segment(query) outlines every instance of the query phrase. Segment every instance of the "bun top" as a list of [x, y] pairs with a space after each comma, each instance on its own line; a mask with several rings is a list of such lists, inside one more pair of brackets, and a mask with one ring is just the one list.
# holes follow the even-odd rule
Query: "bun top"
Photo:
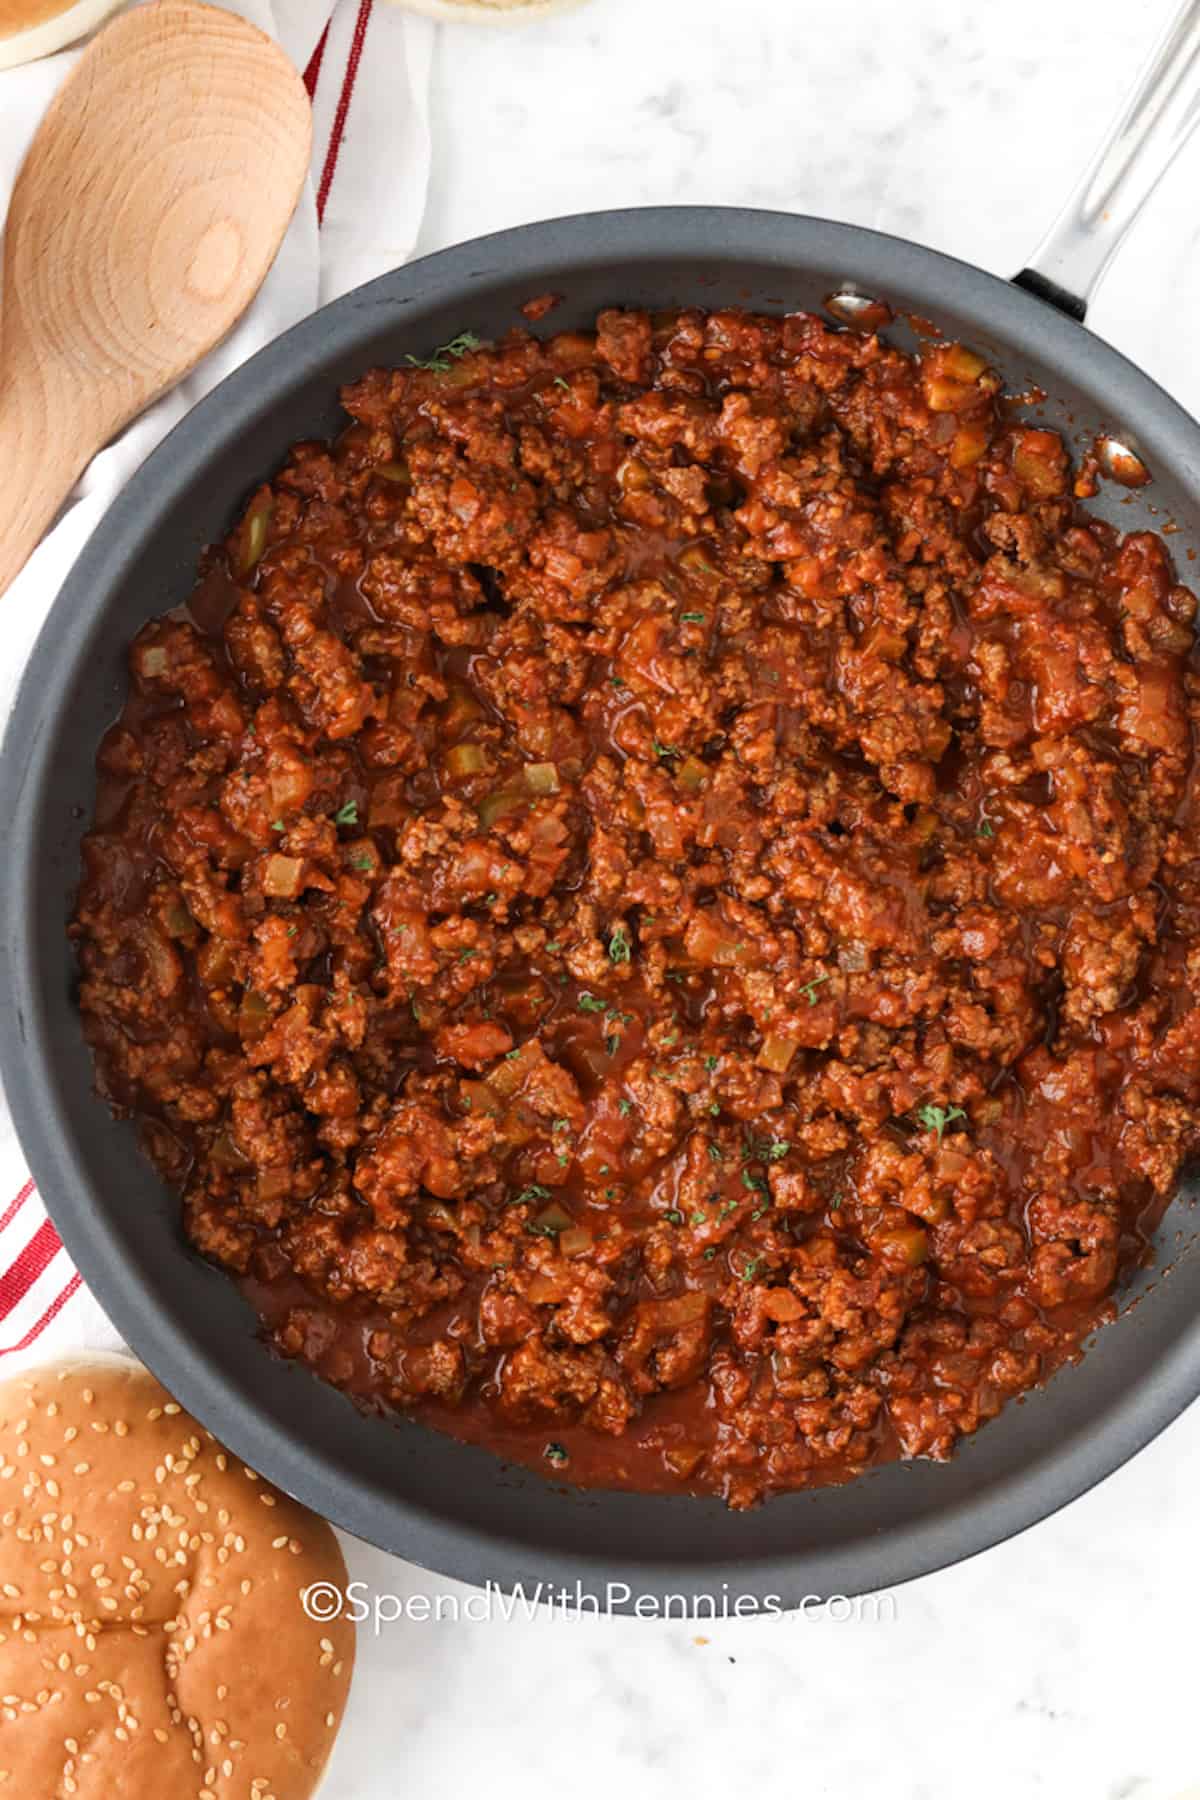
[[511, 21], [543, 17], [569, 10], [581, 4], [584, 0], [397, 0], [400, 5], [435, 18], [446, 20]]
[[0, 0], [0, 69], [49, 55], [86, 35], [122, 4], [122, 0]]
[[0, 37], [10, 36], [40, 24], [69, 10], [75, 0], [0, 0]]
[[344, 1709], [354, 1657], [353, 1624], [342, 1618], [319, 1624], [306, 1617], [300, 1595], [314, 1581], [345, 1588], [345, 1565], [332, 1529], [225, 1452], [139, 1364], [116, 1359], [49, 1366], [0, 1385], [0, 1775], [0, 1794], [73, 1796], [73, 1800], [235, 1800], [307, 1800], [320, 1778]]

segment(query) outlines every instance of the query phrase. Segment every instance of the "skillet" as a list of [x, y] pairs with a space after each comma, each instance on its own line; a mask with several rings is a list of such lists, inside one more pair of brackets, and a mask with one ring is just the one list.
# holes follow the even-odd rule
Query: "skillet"
[[487, 339], [521, 323], [520, 304], [547, 290], [562, 295], [553, 329], [585, 326], [602, 306], [738, 305], [769, 311], [820, 309], [833, 294], [880, 299], [983, 351], [1014, 393], [1046, 393], [1032, 411], [1079, 445], [1107, 432], [1143, 459], [1155, 479], [1138, 492], [1108, 482], [1092, 508], [1126, 529], [1175, 523], [1172, 546], [1183, 580], [1200, 542], [1200, 427], [1164, 391], [1083, 325], [1088, 296], [1133, 217], [1200, 115], [1200, 0], [1190, 0], [1165, 37], [1114, 130], [1032, 263], [1013, 284], [895, 237], [819, 219], [729, 208], [654, 208], [576, 216], [506, 231], [426, 258], [355, 291], [300, 324], [229, 377], [159, 446], [108, 513], [66, 582], [29, 661], [0, 756], [0, 815], [8, 824], [0, 879], [0, 1069], [28, 1162], [69, 1252], [129, 1345], [200, 1420], [273, 1481], [355, 1534], [449, 1576], [552, 1596], [564, 1590], [610, 1608], [713, 1612], [770, 1609], [894, 1585], [995, 1544], [1079, 1495], [1141, 1448], [1200, 1392], [1200, 1259], [1182, 1239], [1183, 1202], [1170, 1209], [1155, 1246], [1155, 1264], [1125, 1290], [1121, 1317], [1101, 1333], [1086, 1357], [963, 1445], [950, 1465], [894, 1464], [838, 1489], [782, 1496], [753, 1514], [729, 1514], [718, 1501], [564, 1489], [421, 1427], [372, 1420], [303, 1369], [275, 1360], [259, 1342], [255, 1317], [229, 1281], [186, 1248], [174, 1199], [92, 1089], [92, 1071], [72, 999], [73, 972], [64, 929], [78, 872], [80, 829], [93, 808], [93, 754], [125, 691], [124, 648], [144, 621], [187, 598], [201, 547], [224, 534], [246, 494], [296, 440], [338, 431], [337, 387], [373, 364], [392, 364], [470, 330]]

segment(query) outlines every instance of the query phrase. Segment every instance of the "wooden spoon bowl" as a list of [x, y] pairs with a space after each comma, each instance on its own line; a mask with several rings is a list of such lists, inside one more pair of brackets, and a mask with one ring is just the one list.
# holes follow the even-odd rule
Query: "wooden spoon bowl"
[[16, 180], [6, 225], [0, 334], [0, 465], [6, 476], [0, 500], [0, 594], [10, 583], [94, 453], [181, 377], [226, 334], [252, 300], [274, 259], [304, 183], [311, 148], [311, 109], [299, 75], [272, 41], [240, 17], [191, 0], [157, 0], [110, 23], [87, 49], [46, 113]]

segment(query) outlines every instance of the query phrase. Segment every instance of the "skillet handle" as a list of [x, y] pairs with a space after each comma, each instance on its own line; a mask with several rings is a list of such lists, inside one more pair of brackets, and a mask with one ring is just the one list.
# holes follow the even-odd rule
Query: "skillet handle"
[[1200, 0], [1187, 0], [1156, 45], [1134, 89], [1067, 202], [1015, 283], [1082, 322], [1096, 286], [1147, 198], [1200, 121]]

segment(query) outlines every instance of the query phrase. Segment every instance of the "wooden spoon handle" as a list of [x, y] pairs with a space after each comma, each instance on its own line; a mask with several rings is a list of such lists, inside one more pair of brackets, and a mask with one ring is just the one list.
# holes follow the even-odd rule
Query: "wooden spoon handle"
[[70, 429], [70, 415], [43, 382], [41, 366], [32, 358], [15, 363], [0, 395], [0, 468], [4, 474], [5, 503], [0, 508], [0, 596], [5, 592], [56, 515], [82, 471], [100, 445]]

